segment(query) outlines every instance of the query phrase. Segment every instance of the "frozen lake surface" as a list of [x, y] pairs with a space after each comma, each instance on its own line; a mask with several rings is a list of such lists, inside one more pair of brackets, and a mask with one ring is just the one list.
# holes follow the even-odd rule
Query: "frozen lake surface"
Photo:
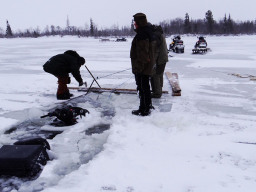
[[[159, 100], [153, 98], [153, 104], [156, 109], [149, 117], [142, 117], [132, 116], [131, 111], [138, 108], [139, 104], [138, 95], [116, 95], [112, 93], [105, 93], [101, 94], [91, 93], [80, 99], [76, 105], [89, 110], [90, 114], [83, 118], [78, 120], [79, 124], [61, 129], [62, 133], [57, 135], [52, 139], [48, 139], [51, 146], [50, 156], [52, 160], [47, 163], [39, 177], [34, 180], [27, 180], [14, 178], [0, 178], [0, 191], [7, 192], [33, 192], [37, 191], [52, 192], [107, 192], [111, 191], [130, 192], [254, 192], [256, 187], [256, 138], [256, 81], [249, 78], [256, 76], [256, 40], [255, 36], [206, 37], [210, 51], [203, 55], [193, 55], [192, 50], [197, 38], [192, 36], [184, 36], [185, 54], [169, 53], [170, 57], [165, 70], [178, 73], [180, 85], [182, 90], [181, 97], [172, 97], [170, 93], [165, 95]], [[53, 76], [44, 72], [42, 66], [51, 56], [61, 53], [69, 49], [75, 50], [86, 59], [86, 65], [97, 79], [101, 87], [122, 88], [136, 88], [134, 78], [131, 72], [129, 53], [132, 39], [128, 38], [128, 42], [100, 42], [99, 39], [70, 37], [51, 37], [34, 39], [0, 39], [0, 117], [0, 146], [13, 143], [22, 137], [40, 134], [42, 130], [55, 129], [44, 125], [44, 121], [38, 117], [46, 114], [48, 110], [61, 104], [56, 99], [57, 79]], [[96, 134], [85, 134], [94, 126], [100, 129], [101, 125], [106, 125], [108, 129]], [[83, 78], [89, 85], [93, 79], [83, 66], [81, 72]], [[9, 132], [7, 131], [25, 122], [26, 129], [19, 129]], [[75, 87], [79, 85], [72, 76], [70, 86]], [[165, 78], [164, 90], [172, 91]], [[77, 97], [84, 92], [70, 91]], [[110, 76], [106, 76], [120, 71], [124, 71]], [[171, 44], [170, 36], [166, 43]]]

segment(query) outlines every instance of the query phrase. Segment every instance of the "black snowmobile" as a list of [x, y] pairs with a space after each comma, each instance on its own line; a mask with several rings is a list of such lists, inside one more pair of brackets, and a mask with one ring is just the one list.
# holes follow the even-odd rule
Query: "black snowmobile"
[[180, 36], [176, 36], [173, 38], [173, 42], [169, 45], [169, 51], [171, 51], [171, 50], [176, 53], [184, 53], [184, 47], [185, 47], [182, 40], [181, 40]]
[[118, 38], [117, 37], [116, 42], [126, 42], [127, 40], [127, 39], [123, 37], [122, 38]]
[[193, 54], [202, 53], [208, 52], [207, 51], [207, 43], [205, 39], [205, 37], [201, 36], [199, 38], [198, 36], [198, 41], [196, 43], [194, 47], [194, 49], [192, 49]]

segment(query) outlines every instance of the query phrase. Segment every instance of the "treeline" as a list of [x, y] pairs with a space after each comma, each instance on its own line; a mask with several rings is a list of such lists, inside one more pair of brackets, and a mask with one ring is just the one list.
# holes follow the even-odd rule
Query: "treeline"
[[230, 13], [228, 16], [225, 14], [222, 20], [216, 21], [213, 16], [213, 14], [209, 9], [205, 14], [205, 18], [203, 19], [199, 19], [195, 20], [191, 19], [190, 18], [188, 13], [186, 13], [184, 19], [180, 18], [172, 19], [174, 20], [164, 21], [159, 24], [163, 27], [165, 33], [168, 34], [201, 34], [222, 35], [226, 35], [249, 34], [255, 34], [256, 32], [256, 20], [254, 21], [237, 21], [237, 22], [232, 19]]
[[96, 25], [93, 21], [94, 20], [90, 19], [90, 27], [86, 26], [83, 28], [69, 25], [69, 21], [67, 18], [67, 23], [66, 27], [62, 28], [59, 26], [50, 25], [52, 26], [46, 26], [42, 32], [39, 28], [33, 29], [31, 28], [24, 31], [21, 31], [13, 32], [9, 23], [7, 19], [6, 25], [7, 24], [6, 30], [4, 33], [4, 30], [0, 29], [0, 38], [10, 38], [21, 37], [19, 38], [26, 37], [33, 37], [35, 38], [45, 36], [68, 36], [68, 35], [72, 36], [87, 37], [91, 36], [92, 37], [96, 37], [117, 36], [129, 36], [133, 34], [133, 30], [131, 33], [131, 27], [122, 27], [121, 29], [117, 26], [112, 26], [111, 28], [107, 29], [98, 29]]
[[[191, 19], [188, 13], [186, 13], [184, 18], [179, 18], [167, 20], [160, 22], [160, 26], [161, 25], [166, 35], [181, 34], [199, 34], [222, 35], [252, 34], [256, 34], [256, 21], [234, 21], [231, 17], [231, 15], [224, 15], [223, 18], [218, 21], [214, 19], [212, 11], [208, 10], [205, 14], [205, 17], [202, 19]], [[63, 28], [59, 26], [50, 25], [52, 26], [46, 26], [44, 30], [41, 31], [39, 28], [33, 29], [26, 29], [25, 31], [21, 31], [13, 32], [10, 25], [8, 21], [6, 23], [6, 30], [0, 29], [0, 38], [30, 37], [53, 36], [57, 35], [62, 36], [67, 36], [67, 35], [83, 37], [99, 37], [116, 36], [114, 37], [123, 36], [130, 36], [134, 35], [133, 24], [133, 20], [130, 26], [121, 27], [115, 26], [115, 25], [107, 29], [98, 29], [97, 25], [90, 18], [90, 25], [83, 28], [76, 27], [70, 25], [68, 17], [65, 25], [67, 26]]]

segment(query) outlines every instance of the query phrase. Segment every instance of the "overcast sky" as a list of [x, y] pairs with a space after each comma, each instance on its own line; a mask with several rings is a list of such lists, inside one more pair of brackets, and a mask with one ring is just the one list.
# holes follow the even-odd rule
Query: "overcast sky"
[[99, 28], [111, 27], [113, 24], [120, 26], [129, 26], [132, 20], [132, 15], [138, 12], [142, 12], [146, 14], [148, 19], [151, 23], [157, 24], [161, 21], [178, 17], [184, 18], [186, 12], [189, 14], [190, 18], [195, 19], [204, 18], [207, 10], [212, 10], [215, 21], [223, 18], [225, 14], [231, 14], [231, 17], [235, 20], [256, 20], [256, 0], [174, 0], [128, 0], [124, 1], [120, 0], [0, 0], [0, 28], [6, 30], [6, 20], [8, 20], [13, 30], [21, 29], [34, 28], [39, 27], [42, 31], [46, 25], [53, 25], [62, 27], [66, 26], [67, 15], [69, 17], [70, 25], [81, 27], [85, 27], [86, 23], [88, 26], [91, 17], [98, 27]]

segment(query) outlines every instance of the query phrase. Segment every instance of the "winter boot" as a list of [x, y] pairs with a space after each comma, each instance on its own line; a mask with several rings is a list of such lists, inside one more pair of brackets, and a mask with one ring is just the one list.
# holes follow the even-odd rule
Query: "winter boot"
[[[64, 93], [62, 94], [57, 94], [57, 99], [60, 100], [66, 100], [70, 99], [70, 93]], [[71, 93], [71, 95], [72, 95], [72, 94]]]
[[150, 110], [133, 110], [132, 113], [133, 115], [142, 116], [146, 116], [150, 115], [151, 111], [150, 113]]
[[58, 83], [57, 98], [59, 100], [65, 100], [70, 99], [71, 95], [72, 97], [73, 95], [69, 93], [69, 89], [67, 87], [68, 82], [69, 84], [70, 78], [68, 76], [64, 76], [62, 77], [58, 77]]
[[132, 112], [133, 115], [142, 116], [149, 116], [151, 114], [151, 110], [152, 110], [155, 108], [151, 105], [150, 107], [146, 109], [142, 109], [134, 110]]

